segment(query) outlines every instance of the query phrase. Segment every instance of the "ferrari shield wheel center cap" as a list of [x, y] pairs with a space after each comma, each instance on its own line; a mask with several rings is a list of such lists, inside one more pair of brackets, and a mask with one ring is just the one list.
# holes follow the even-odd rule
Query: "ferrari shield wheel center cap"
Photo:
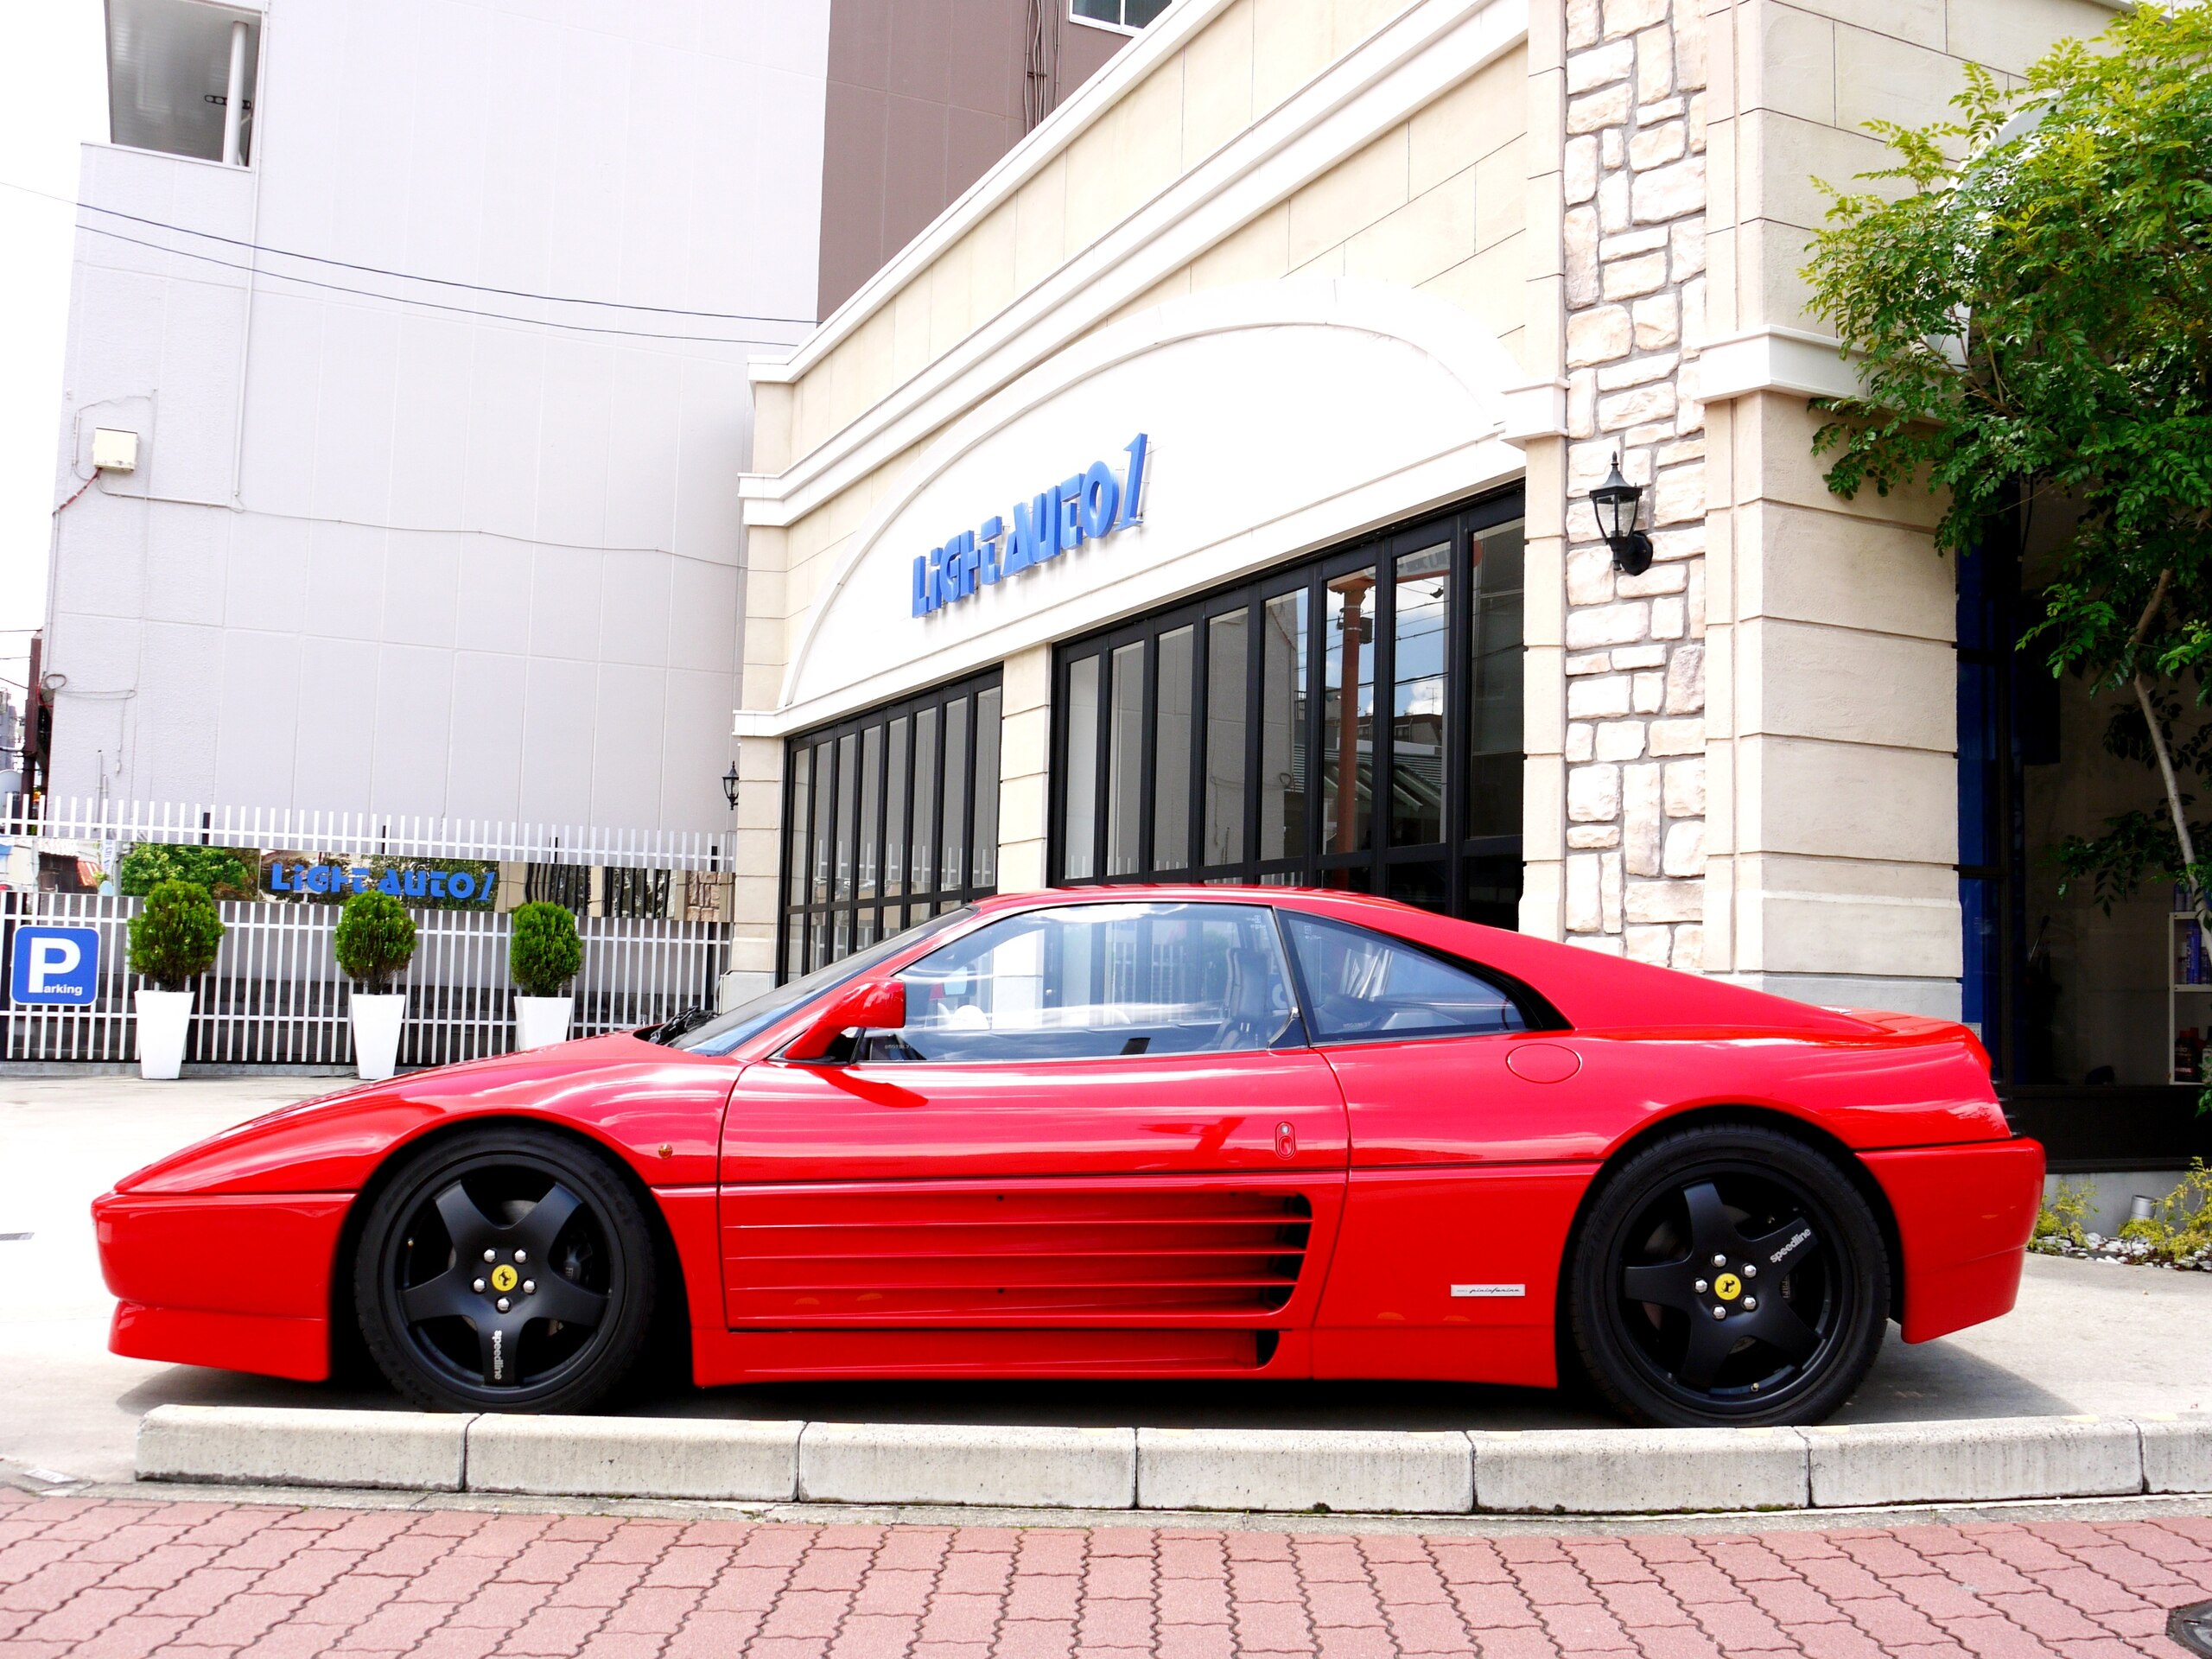
[[[1713, 1294], [1725, 1301], [1733, 1301], [1742, 1294], [1742, 1282], [1733, 1273], [1722, 1273], [1713, 1281]], [[509, 1269], [502, 1268], [498, 1271], [511, 1273]]]
[[518, 1283], [518, 1275], [513, 1266], [506, 1264], [501, 1264], [496, 1267], [490, 1276], [493, 1288], [501, 1294], [511, 1292]]

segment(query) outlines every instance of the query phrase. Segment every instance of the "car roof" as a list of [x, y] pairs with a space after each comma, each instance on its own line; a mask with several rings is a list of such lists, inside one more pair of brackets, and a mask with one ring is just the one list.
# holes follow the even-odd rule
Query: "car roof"
[[1687, 972], [1606, 954], [1614, 939], [1590, 946], [1560, 943], [1446, 916], [1381, 896], [1330, 889], [1267, 885], [1133, 884], [1044, 889], [978, 899], [975, 907], [983, 917], [1076, 904], [1149, 902], [1263, 904], [1366, 926], [1488, 968], [1529, 985], [1553, 1005], [1572, 1027], [1579, 1029], [1767, 1031], [1864, 1038], [1882, 1035], [1884, 1028], [1864, 1018]]

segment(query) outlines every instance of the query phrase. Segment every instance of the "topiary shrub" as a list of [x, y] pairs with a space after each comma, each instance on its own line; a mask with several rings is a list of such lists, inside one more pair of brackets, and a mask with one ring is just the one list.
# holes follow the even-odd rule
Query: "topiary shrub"
[[129, 923], [129, 956], [130, 969], [165, 991], [181, 991], [213, 965], [225, 930], [216, 904], [205, 887], [186, 880], [171, 879], [155, 885], [140, 911]]
[[523, 995], [556, 997], [581, 967], [582, 949], [571, 912], [558, 905], [539, 901], [523, 904], [511, 914], [511, 975]]
[[353, 894], [345, 901], [334, 937], [335, 955], [341, 968], [352, 979], [366, 982], [372, 995], [384, 992], [388, 979], [408, 966], [416, 947], [416, 927], [401, 899], [373, 890]]

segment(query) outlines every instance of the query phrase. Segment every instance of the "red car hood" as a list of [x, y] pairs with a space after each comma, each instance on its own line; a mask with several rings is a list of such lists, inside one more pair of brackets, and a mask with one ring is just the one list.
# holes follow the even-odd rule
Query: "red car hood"
[[[645, 1065], [694, 1064], [683, 1052], [665, 1049], [622, 1033], [569, 1041], [554, 1046], [462, 1062], [353, 1086], [283, 1107], [203, 1139], [120, 1179], [114, 1191], [192, 1191], [204, 1186], [203, 1176], [232, 1162], [232, 1155], [255, 1143], [293, 1141], [324, 1124], [359, 1126], [344, 1138], [362, 1140], [361, 1151], [375, 1156], [419, 1122], [435, 1122], [465, 1103], [476, 1107], [537, 1105], [550, 1084], [573, 1085], [601, 1073]], [[315, 1137], [327, 1148], [329, 1136]]]

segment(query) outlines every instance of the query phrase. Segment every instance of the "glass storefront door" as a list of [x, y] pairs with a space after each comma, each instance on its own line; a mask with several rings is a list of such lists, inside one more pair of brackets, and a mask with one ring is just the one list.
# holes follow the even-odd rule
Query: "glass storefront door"
[[1515, 926], [1521, 885], [1522, 585], [1521, 496], [1516, 489], [1067, 644], [1056, 652], [1051, 878], [1058, 884], [1191, 880], [1324, 886], [1378, 893], [1497, 925]]

